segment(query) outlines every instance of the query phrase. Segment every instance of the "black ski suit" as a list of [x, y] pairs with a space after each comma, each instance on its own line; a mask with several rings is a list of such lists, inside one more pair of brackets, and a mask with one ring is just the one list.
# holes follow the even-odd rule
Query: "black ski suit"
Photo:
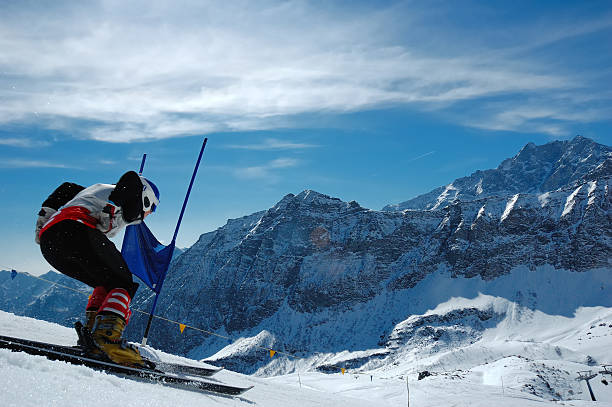
[[104, 286], [108, 292], [115, 288], [123, 288], [133, 297], [139, 284], [133, 282], [132, 275], [121, 254], [107, 236], [114, 237], [120, 229], [129, 224], [139, 223], [143, 219], [142, 198], [142, 183], [139, 176], [131, 170], [123, 175], [116, 185], [104, 184], [96, 184], [82, 190], [64, 205], [45, 222], [39, 233], [41, 251], [45, 259], [60, 272], [93, 287]]

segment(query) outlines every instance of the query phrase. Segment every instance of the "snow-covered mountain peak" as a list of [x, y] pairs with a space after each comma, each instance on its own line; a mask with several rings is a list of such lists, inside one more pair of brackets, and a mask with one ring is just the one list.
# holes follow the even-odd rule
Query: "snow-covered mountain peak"
[[286, 195], [277, 203], [269, 210], [275, 212], [280, 210], [284, 210], [290, 202], [291, 202], [295, 199], [295, 195], [292, 193], [290, 193]]
[[282, 216], [306, 216], [310, 213], [316, 212], [321, 214], [326, 213], [351, 211], [360, 210], [365, 210], [357, 202], [353, 201], [347, 203], [338, 198], [334, 197], [312, 190], [305, 190], [296, 195], [292, 194], [287, 195], [273, 207], [267, 211], [267, 216], [271, 216], [275, 217]]
[[386, 206], [383, 210], [390, 211], [413, 209], [435, 210], [450, 204], [457, 199], [464, 202], [487, 197], [512, 196], [518, 193], [542, 193], [556, 190], [604, 177], [612, 177], [612, 148], [598, 143], [584, 137], [578, 136], [568, 141], [557, 141], [539, 146], [529, 142], [514, 157], [504, 160], [496, 169], [480, 170], [466, 177], [460, 178], [445, 186], [439, 187], [428, 193], [398, 204]]
[[327, 205], [336, 206], [343, 203], [339, 198], [331, 197], [313, 190], [305, 190], [295, 196], [295, 200], [302, 205]]

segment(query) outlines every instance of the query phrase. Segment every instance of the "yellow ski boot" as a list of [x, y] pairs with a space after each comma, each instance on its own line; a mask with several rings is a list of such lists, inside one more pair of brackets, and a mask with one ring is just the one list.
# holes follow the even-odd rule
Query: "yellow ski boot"
[[96, 346], [100, 350], [111, 360], [116, 363], [127, 366], [140, 367], [145, 367], [146, 363], [142, 358], [138, 350], [135, 346], [129, 344], [122, 336], [124, 330], [131, 314], [129, 307], [131, 299], [127, 291], [121, 288], [115, 288], [108, 293], [96, 316], [92, 334], [92, 338]]
[[126, 325], [125, 321], [121, 316], [112, 314], [103, 315], [97, 314], [92, 337], [96, 345], [109, 359], [118, 364], [136, 367], [145, 367], [146, 363], [142, 358], [137, 348], [121, 337]]

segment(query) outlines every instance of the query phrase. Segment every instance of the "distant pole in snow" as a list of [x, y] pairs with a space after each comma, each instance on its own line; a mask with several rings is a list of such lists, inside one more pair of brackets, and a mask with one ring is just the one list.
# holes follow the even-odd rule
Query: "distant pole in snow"
[[592, 401], [596, 401], [596, 399], [593, 392], [590, 384], [589, 379], [585, 379]]
[[505, 396], [504, 386], [503, 379], [503, 375], [501, 378], [502, 392], [502, 396]]
[[410, 407], [410, 397], [409, 382], [408, 375], [406, 375], [406, 379], [407, 395], [407, 407]]
[[610, 370], [608, 369], [612, 367], [612, 365], [602, 365], [603, 369], [603, 371], [598, 372], [603, 375], [602, 383], [607, 386], [609, 384], [605, 377], [605, 375], [609, 375], [612, 376], [612, 369]]
[[575, 380], [579, 381], [583, 381], [582, 380], [586, 381], [587, 385], [592, 401], [596, 401], [596, 399], [589, 381], [590, 380], [597, 376], [597, 372], [593, 374], [591, 371], [580, 371], [576, 373], [578, 373], [579, 377]]

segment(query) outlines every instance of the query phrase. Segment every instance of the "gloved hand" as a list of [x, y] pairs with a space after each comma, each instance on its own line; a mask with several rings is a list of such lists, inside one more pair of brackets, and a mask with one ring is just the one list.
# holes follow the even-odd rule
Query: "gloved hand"
[[47, 207], [42, 207], [38, 214], [35, 231], [35, 242], [40, 245], [40, 239], [39, 235], [40, 231], [44, 225], [56, 211], [55, 209]]
[[121, 208], [109, 203], [103, 209], [100, 213], [99, 218], [99, 222], [95, 227], [101, 231], [109, 237], [113, 237], [117, 234], [118, 230], [118, 218], [121, 213]]

